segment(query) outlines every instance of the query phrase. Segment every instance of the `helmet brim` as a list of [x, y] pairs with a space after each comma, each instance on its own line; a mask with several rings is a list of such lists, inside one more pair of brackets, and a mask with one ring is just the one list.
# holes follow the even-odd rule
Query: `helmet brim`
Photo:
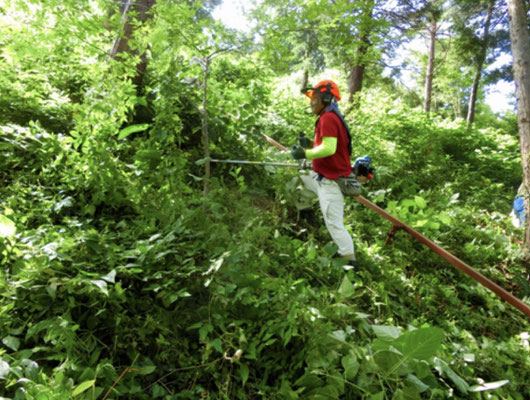
[[316, 92], [317, 89], [313, 87], [311, 87], [301, 88], [301, 92], [305, 94], [307, 97], [312, 98]]

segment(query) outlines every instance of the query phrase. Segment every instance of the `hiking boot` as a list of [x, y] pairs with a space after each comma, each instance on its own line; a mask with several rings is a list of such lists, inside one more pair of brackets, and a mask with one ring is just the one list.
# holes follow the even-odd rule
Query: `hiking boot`
[[304, 210], [300, 210], [299, 212], [300, 218], [306, 221], [309, 225], [313, 227], [317, 227], [320, 225], [317, 220], [316, 217], [315, 213], [313, 209], [306, 209]]

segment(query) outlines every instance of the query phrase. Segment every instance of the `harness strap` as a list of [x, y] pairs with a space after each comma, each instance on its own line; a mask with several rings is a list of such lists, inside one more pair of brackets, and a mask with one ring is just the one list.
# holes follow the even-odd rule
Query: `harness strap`
[[[329, 107], [327, 111], [328, 112], [332, 112], [336, 114], [338, 116], [342, 123], [346, 131], [348, 139], [347, 147], [350, 157], [352, 153], [352, 140], [350, 130], [343, 116], [338, 109], [338, 106], [336, 102], [332, 102]], [[320, 118], [315, 122], [315, 127], [318, 123]]]

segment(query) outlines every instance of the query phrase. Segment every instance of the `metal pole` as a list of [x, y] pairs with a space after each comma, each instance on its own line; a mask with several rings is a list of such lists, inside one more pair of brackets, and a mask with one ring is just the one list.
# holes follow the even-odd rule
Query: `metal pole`
[[223, 160], [211, 159], [210, 162], [219, 163], [237, 164], [250, 165], [270, 166], [287, 167], [308, 168], [308, 166], [302, 165], [295, 163], [273, 162], [250, 161], [244, 160]]

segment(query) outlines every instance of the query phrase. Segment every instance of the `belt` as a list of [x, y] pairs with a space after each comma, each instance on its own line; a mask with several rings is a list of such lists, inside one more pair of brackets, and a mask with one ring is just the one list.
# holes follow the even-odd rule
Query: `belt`
[[[332, 181], [336, 181], [336, 179], [333, 179], [327, 178], [321, 174], [319, 173], [317, 173], [317, 175], [315, 179], [316, 179], [316, 181], [320, 182], [324, 179], [326, 179]], [[340, 176], [339, 177], [340, 179]]]

